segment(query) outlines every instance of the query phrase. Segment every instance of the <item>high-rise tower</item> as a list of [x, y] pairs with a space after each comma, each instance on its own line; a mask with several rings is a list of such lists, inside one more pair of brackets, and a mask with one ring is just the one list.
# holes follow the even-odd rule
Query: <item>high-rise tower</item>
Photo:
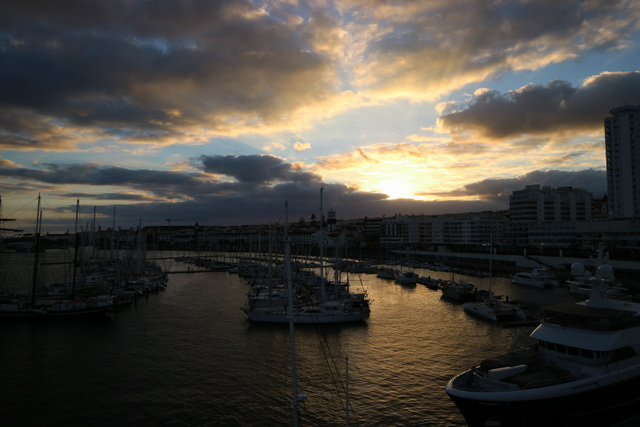
[[640, 217], [640, 106], [632, 106], [628, 105], [610, 110], [611, 116], [604, 119], [606, 154], [608, 205], [609, 216], [615, 218], [627, 218]]

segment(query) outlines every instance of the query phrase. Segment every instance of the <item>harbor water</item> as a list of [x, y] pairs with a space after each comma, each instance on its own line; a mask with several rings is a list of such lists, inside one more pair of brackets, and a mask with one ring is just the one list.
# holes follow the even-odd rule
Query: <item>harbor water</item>
[[[287, 325], [252, 324], [241, 310], [250, 287], [243, 278], [225, 271], [187, 274], [171, 274], [166, 291], [139, 298], [135, 304], [100, 318], [47, 321], [3, 321], [0, 325], [1, 390], [0, 395], [0, 425], [5, 426], [67, 426], [71, 425], [168, 426], [285, 426], [291, 423], [291, 369], [289, 351], [289, 330]], [[459, 305], [442, 300], [441, 293], [419, 284], [411, 289], [371, 275], [350, 275], [351, 287], [365, 287], [372, 301], [370, 318], [362, 323], [343, 325], [300, 325], [295, 331], [298, 386], [309, 397], [302, 405], [301, 425], [322, 426], [345, 425], [345, 388], [348, 357], [349, 425], [374, 426], [465, 426], [464, 419], [444, 392], [445, 384], [455, 374], [487, 358], [525, 345], [534, 326], [501, 327], [468, 316]], [[518, 287], [505, 278], [493, 278], [494, 293], [510, 296], [512, 300], [532, 305], [574, 300], [565, 287], [549, 290]], [[450, 279], [452, 274], [416, 269], [417, 274]], [[483, 289], [488, 289], [490, 279], [463, 277]], [[170, 270], [186, 270], [185, 265], [169, 259], [164, 267]]]

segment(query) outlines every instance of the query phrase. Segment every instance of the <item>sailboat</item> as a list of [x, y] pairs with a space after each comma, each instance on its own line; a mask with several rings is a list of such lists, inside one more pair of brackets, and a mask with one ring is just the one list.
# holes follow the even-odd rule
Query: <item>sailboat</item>
[[76, 273], [78, 261], [79, 245], [79, 240], [77, 228], [79, 209], [79, 200], [76, 200], [76, 227], [74, 235], [75, 242], [74, 247], [73, 275], [72, 282], [72, 291], [70, 297], [57, 300], [45, 308], [48, 317], [73, 317], [99, 315], [107, 312], [113, 309], [113, 297], [110, 295], [101, 295], [79, 298], [76, 294], [76, 287], [77, 277]]
[[38, 195], [34, 251], [34, 267], [31, 285], [31, 289], [29, 299], [14, 297], [9, 297], [0, 299], [0, 317], [5, 318], [32, 318], [47, 315], [46, 311], [35, 307], [35, 292], [38, 274], [37, 269], [39, 263], [40, 243], [40, 237], [42, 216], [40, 210], [40, 195]]
[[[324, 243], [321, 243], [320, 270], [320, 277], [311, 284], [301, 280], [297, 281], [297, 296], [292, 315], [296, 323], [313, 324], [342, 323], [363, 321], [370, 316], [370, 310], [367, 292], [357, 293], [350, 292], [348, 287], [327, 281], [324, 277]], [[252, 294], [243, 310], [249, 319], [255, 322], [286, 323], [290, 320], [281, 293], [275, 296], [272, 283], [267, 283], [262, 293]], [[327, 287], [332, 291], [328, 295]], [[321, 190], [321, 207], [322, 205], [322, 188]]]
[[[27, 318], [44, 317], [48, 318], [57, 317], [85, 316], [105, 313], [112, 309], [113, 301], [110, 295], [101, 295], [85, 298], [75, 298], [75, 270], [78, 258], [74, 259], [74, 276], [71, 297], [57, 300], [44, 302], [36, 300], [36, 286], [38, 281], [39, 271], [40, 237], [42, 225], [42, 214], [40, 210], [41, 196], [38, 195], [37, 215], [34, 250], [34, 265], [29, 300], [13, 298], [0, 300], [0, 317], [22, 317]], [[76, 241], [75, 250], [76, 258], [78, 251], [78, 234], [76, 229], [75, 237]]]
[[[291, 265], [291, 254], [290, 243], [286, 226], [285, 227], [284, 268], [287, 296], [287, 317], [289, 326], [290, 346], [291, 384], [291, 399], [287, 399], [291, 402], [292, 412], [292, 425], [295, 427], [300, 427], [300, 404], [306, 401], [308, 396], [299, 389], [297, 383], [296, 341], [295, 338], [295, 319], [294, 294]], [[345, 425], [349, 426], [350, 417], [348, 357], [345, 358], [346, 376], [345, 401]]]
[[520, 308], [497, 299], [492, 292], [492, 258], [493, 250], [491, 237], [489, 260], [490, 267], [489, 270], [489, 288], [488, 297], [483, 301], [470, 301], [463, 304], [464, 310], [470, 314], [493, 322], [504, 320], [526, 320], [526, 314]]

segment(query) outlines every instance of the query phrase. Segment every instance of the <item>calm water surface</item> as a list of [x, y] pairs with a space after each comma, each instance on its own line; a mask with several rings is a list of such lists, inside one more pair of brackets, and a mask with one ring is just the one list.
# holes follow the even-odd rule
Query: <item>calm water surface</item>
[[[0, 423], [4, 426], [28, 426], [39, 425], [200, 426], [289, 425], [291, 414], [287, 399], [290, 394], [289, 334], [287, 325], [251, 324], [240, 309], [250, 287], [239, 276], [223, 272], [170, 275], [168, 290], [139, 299], [136, 305], [99, 319], [0, 323], [1, 355]], [[303, 426], [345, 425], [344, 401], [345, 357], [349, 358], [349, 377], [351, 425], [374, 426], [465, 426], [464, 420], [443, 390], [450, 377], [485, 358], [525, 345], [533, 327], [503, 328], [474, 319], [465, 313], [461, 306], [443, 301], [440, 293], [419, 285], [411, 290], [372, 275], [350, 276], [353, 287], [365, 286], [373, 302], [371, 317], [364, 323], [338, 326], [300, 326], [296, 328], [298, 385], [309, 397], [302, 416]], [[571, 300], [566, 288], [543, 290], [520, 288], [499, 277], [493, 284], [496, 293], [535, 304]], [[417, 270], [418, 274], [449, 279], [451, 274]], [[481, 289], [487, 289], [490, 280], [467, 278]], [[166, 268], [182, 271], [186, 266], [170, 261]]]

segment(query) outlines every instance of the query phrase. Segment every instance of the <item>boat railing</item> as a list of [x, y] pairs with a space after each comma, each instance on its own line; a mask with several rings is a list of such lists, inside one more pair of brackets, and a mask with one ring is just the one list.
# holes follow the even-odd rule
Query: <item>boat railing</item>
[[540, 388], [570, 382], [586, 376], [586, 374], [580, 375], [573, 374], [566, 370], [555, 365], [543, 364], [537, 368], [521, 374], [509, 379], [509, 381], [518, 385], [522, 390]]
[[608, 296], [607, 294], [607, 299], [611, 300], [622, 301], [632, 301], [633, 297], [632, 295], [628, 294], [609, 294]]
[[520, 387], [524, 390], [529, 389], [540, 388], [569, 382], [574, 381], [581, 377], [574, 375], [566, 375], [564, 376], [560, 376], [543, 380], [533, 381], [527, 383]]

